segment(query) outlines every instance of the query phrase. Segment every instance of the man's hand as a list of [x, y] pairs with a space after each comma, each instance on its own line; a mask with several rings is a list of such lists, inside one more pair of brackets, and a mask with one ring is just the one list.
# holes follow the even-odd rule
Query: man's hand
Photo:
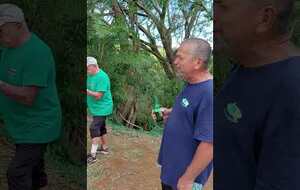
[[180, 190], [192, 190], [193, 186], [194, 180], [193, 178], [185, 175], [183, 175], [179, 180], [177, 185], [177, 189]]
[[169, 116], [172, 111], [172, 108], [160, 108], [162, 109], [162, 113], [164, 122], [165, 124]]
[[1, 92], [5, 95], [13, 99], [17, 102], [28, 106], [32, 106], [35, 100], [39, 90], [39, 87], [33, 86], [17, 86], [11, 85], [2, 81], [0, 81], [0, 94]]
[[153, 111], [152, 109], [151, 114], [151, 116], [154, 121], [158, 120], [157, 119], [156, 116]]

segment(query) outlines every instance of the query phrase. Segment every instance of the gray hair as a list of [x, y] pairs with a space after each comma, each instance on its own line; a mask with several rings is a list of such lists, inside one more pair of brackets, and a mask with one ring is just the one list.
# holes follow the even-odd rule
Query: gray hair
[[212, 50], [210, 45], [206, 40], [198, 38], [188, 38], [190, 39], [186, 39], [181, 43], [184, 44], [189, 44], [193, 47], [190, 50], [191, 54], [196, 58], [198, 58], [202, 59], [206, 66], [208, 66], [209, 58], [210, 60]]

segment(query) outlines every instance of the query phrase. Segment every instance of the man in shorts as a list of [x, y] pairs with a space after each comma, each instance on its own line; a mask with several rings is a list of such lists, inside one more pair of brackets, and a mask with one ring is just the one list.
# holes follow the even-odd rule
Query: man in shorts
[[[87, 100], [88, 110], [92, 118], [92, 122], [90, 126], [90, 133], [92, 141], [91, 150], [89, 155], [88, 153], [87, 163], [90, 164], [96, 162], [96, 156], [97, 152], [99, 153], [108, 154], [108, 149], [106, 135], [107, 134], [106, 123], [105, 121], [107, 116], [111, 114], [113, 109], [113, 104], [110, 84], [110, 80], [107, 74], [103, 70], [98, 67], [97, 60], [93, 57], [87, 57], [87, 74], [88, 72], [87, 81]], [[100, 147], [98, 146], [100, 141]]]

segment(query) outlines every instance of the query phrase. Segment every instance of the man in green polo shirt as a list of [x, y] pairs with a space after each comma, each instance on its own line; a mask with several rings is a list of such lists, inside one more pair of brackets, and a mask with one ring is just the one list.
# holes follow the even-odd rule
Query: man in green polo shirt
[[61, 119], [61, 110], [56, 88], [55, 79], [55, 65], [51, 50], [47, 45], [34, 34], [30, 32], [24, 19], [23, 11], [18, 7], [12, 4], [0, 4], [0, 45], [2, 50], [0, 60], [0, 109], [4, 122], [6, 131], [11, 140], [16, 144], [16, 152], [7, 170], [8, 185], [10, 190], [26, 190], [39, 189], [47, 184], [47, 178], [44, 169], [44, 154], [47, 144], [57, 139], [60, 135]]
[[[87, 160], [88, 164], [94, 163], [96, 160], [96, 155], [97, 151], [104, 154], [108, 154], [108, 150], [106, 138], [107, 131], [106, 129], [106, 125], [105, 121], [107, 116], [111, 114], [113, 110], [113, 104], [110, 84], [110, 80], [107, 74], [103, 70], [98, 67], [97, 60], [93, 57], [87, 57], [87, 70], [88, 74], [87, 79], [87, 103], [89, 112], [92, 116], [93, 120], [90, 126], [90, 133], [92, 141], [91, 152], [88, 156]], [[98, 150], [99, 141], [102, 144]]]

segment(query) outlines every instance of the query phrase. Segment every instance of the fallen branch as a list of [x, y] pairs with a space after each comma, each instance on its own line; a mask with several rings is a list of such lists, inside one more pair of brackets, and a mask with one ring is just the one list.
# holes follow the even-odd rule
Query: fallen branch
[[119, 111], [119, 114], [123, 121], [124, 121], [128, 124], [135, 127], [140, 128], [138, 129], [143, 129], [143, 128], [135, 124], [134, 124], [127, 120], [126, 119]]

